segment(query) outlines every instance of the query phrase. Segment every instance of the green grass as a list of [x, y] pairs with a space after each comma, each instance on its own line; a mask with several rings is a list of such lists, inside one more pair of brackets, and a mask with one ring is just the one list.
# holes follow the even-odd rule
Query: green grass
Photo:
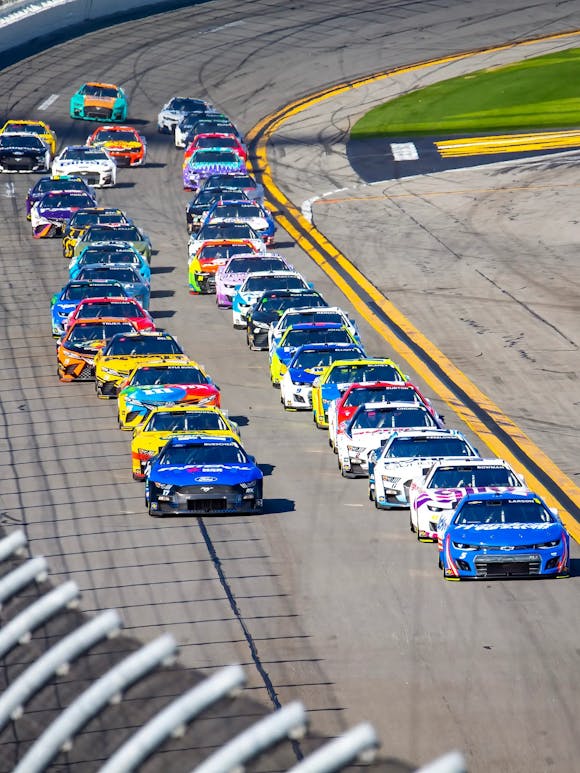
[[358, 139], [382, 136], [436, 135], [575, 127], [580, 125], [580, 49], [571, 49], [502, 67], [492, 68], [438, 83], [404, 95], [371, 110], [356, 123], [351, 132], [351, 138]]

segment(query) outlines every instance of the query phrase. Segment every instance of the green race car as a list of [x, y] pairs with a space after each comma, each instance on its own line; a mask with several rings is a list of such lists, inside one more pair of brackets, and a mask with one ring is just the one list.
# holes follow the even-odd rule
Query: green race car
[[85, 120], [122, 122], [126, 120], [128, 109], [127, 98], [122, 88], [113, 84], [96, 82], [89, 82], [82, 85], [70, 99], [70, 117]]

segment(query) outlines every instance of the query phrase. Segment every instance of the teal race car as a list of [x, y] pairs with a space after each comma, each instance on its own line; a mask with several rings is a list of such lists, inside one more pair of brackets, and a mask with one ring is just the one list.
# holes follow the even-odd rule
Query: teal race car
[[89, 82], [82, 85], [70, 99], [70, 117], [76, 119], [100, 121], [109, 121], [122, 122], [126, 120], [128, 109], [128, 103], [126, 95], [123, 89], [113, 84], [96, 82]]

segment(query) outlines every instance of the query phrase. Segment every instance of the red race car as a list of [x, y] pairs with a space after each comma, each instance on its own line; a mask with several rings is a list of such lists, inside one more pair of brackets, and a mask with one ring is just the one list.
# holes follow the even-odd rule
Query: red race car
[[90, 146], [104, 147], [108, 153], [115, 161], [118, 166], [139, 166], [144, 163], [146, 156], [146, 141], [137, 130], [130, 126], [117, 126], [99, 126], [87, 139], [86, 144]]
[[244, 145], [236, 135], [224, 133], [205, 133], [196, 135], [185, 151], [184, 155], [183, 168], [187, 165], [189, 158], [199, 149], [210, 149], [231, 150], [237, 154], [244, 162], [247, 160], [247, 151]]
[[65, 330], [77, 320], [84, 319], [97, 319], [103, 317], [110, 319], [126, 320], [132, 323], [133, 327], [138, 331], [155, 330], [155, 323], [151, 316], [136, 299], [123, 297], [110, 297], [90, 297], [82, 300], [70, 314], [65, 324]]

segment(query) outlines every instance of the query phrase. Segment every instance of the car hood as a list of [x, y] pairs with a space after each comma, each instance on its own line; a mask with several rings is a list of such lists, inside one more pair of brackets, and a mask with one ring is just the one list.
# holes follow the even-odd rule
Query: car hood
[[127, 387], [122, 391], [128, 402], [133, 401], [154, 406], [162, 404], [175, 403], [196, 399], [211, 398], [217, 393], [217, 388], [212, 384], [191, 384], [193, 385], [134, 386]]
[[324, 370], [324, 366], [309, 369], [295, 368], [290, 368], [289, 372], [292, 382], [299, 382], [307, 384], [312, 384], [319, 374]]
[[435, 503], [445, 509], [453, 509], [456, 505], [466, 494], [479, 493], [499, 493], [508, 491], [518, 493], [524, 493], [528, 490], [524, 487], [512, 487], [486, 486], [476, 487], [470, 486], [468, 487], [438, 489], [429, 489], [421, 493], [417, 496], [416, 503], [417, 507], [424, 505], [427, 502]]
[[262, 478], [262, 472], [253, 464], [229, 464], [227, 465], [164, 465], [154, 466], [151, 473], [151, 479], [159, 483], [178, 485], [198, 485], [202, 486], [221, 485], [233, 485], [248, 482]]
[[452, 525], [449, 530], [452, 540], [457, 542], [499, 549], [503, 547], [521, 548], [525, 546], [529, 547], [561, 538], [563, 532], [563, 528], [560, 523], [540, 524], [513, 523], [515, 524], [499, 524]]
[[83, 100], [85, 106], [95, 106], [108, 107], [112, 108], [116, 101], [116, 97], [97, 97], [89, 95], [85, 95]]

